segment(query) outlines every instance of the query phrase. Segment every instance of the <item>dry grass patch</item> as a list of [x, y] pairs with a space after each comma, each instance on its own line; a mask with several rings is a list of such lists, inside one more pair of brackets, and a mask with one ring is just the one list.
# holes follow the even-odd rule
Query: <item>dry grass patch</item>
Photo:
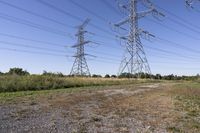
[[177, 112], [180, 112], [178, 117], [177, 115], [176, 119], [177, 125], [172, 128], [171, 127], [172, 131], [181, 132], [186, 132], [184, 131], [191, 132], [199, 132], [200, 130], [200, 83], [184, 83], [186, 84], [181, 84], [174, 86], [175, 87], [171, 90], [171, 94], [173, 97], [175, 102], [174, 103], [175, 107]]

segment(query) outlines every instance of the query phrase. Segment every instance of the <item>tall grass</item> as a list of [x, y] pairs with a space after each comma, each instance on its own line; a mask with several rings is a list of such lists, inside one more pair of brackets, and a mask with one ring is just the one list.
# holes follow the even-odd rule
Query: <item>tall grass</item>
[[[0, 92], [13, 92], [17, 91], [36, 90], [42, 90], [53, 89], [66, 88], [77, 87], [90, 86], [109, 85], [129, 84], [145, 82], [147, 82], [146, 80], [140, 80], [120, 79], [115, 79], [95, 78], [81, 78], [67, 77], [43, 76], [39, 75], [23, 76], [18, 76], [15, 75], [11, 76], [0, 76]], [[148, 82], [153, 82], [154, 81], [150, 81]]]

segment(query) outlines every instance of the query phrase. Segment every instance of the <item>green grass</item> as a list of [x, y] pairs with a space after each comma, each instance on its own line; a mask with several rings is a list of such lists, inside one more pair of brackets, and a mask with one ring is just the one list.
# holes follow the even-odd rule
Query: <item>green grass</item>
[[188, 83], [184, 83], [176, 85], [175, 85], [173, 90], [172, 91], [173, 97], [175, 101], [174, 106], [175, 104], [176, 111], [180, 112], [184, 112], [183, 113], [177, 120], [177, 123], [181, 123], [180, 127], [179, 128], [175, 127], [175, 129], [177, 129], [181, 128], [181, 130], [182, 132], [186, 130], [186, 129], [190, 129], [191, 133], [192, 132], [200, 131], [200, 83], [198, 82], [186, 82]]
[[71, 93], [75, 93], [77, 92], [89, 90], [93, 91], [103, 88], [102, 86], [89, 86], [91, 87], [87, 86], [89, 87], [83, 87], [69, 88], [65, 89], [67, 88], [60, 89], [46, 90], [24, 91], [12, 92], [8, 92], [0, 93], [0, 103], [9, 102], [9, 101], [12, 102], [16, 100], [23, 99], [30, 99], [43, 96], [49, 96], [57, 94]]
[[124, 79], [115, 79], [95, 78], [81, 78], [57, 77], [45, 76], [41, 76], [37, 75], [39, 76], [0, 76], [0, 92], [8, 92], [25, 91], [32, 90], [30, 91], [39, 90], [48, 90], [52, 89], [69, 88], [77, 87], [94, 86], [114, 85], [133, 84], [137, 83], [152, 82], [157, 82], [159, 81], [149, 80], [144, 80]]

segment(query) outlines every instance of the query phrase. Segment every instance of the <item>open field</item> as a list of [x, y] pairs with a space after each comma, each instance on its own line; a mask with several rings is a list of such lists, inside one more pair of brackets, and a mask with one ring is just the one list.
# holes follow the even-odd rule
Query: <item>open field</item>
[[76, 88], [60, 89], [54, 90], [32, 91], [5, 93], [0, 93], [0, 132], [45, 132], [90, 133], [98, 132], [99, 133], [135, 133], [142, 132], [146, 133], [157, 132], [161, 133], [170, 132], [182, 132], [195, 133], [200, 131], [200, 83], [196, 82], [168, 82], [151, 83], [145, 83], [102, 86], [93, 86]]

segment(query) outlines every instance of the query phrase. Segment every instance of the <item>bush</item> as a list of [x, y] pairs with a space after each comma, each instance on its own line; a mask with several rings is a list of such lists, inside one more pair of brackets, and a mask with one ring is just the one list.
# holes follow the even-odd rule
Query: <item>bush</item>
[[45, 76], [59, 77], [64, 77], [64, 75], [60, 72], [54, 73], [45, 71], [44, 70], [42, 75]]
[[88, 78], [68, 77], [57, 77], [53, 76], [35, 75], [20, 76], [18, 75], [2, 75], [4, 76], [0, 76], [0, 92], [13, 92], [18, 91], [37, 90], [42, 90], [57, 89], [64, 88], [79, 87], [90, 86], [109, 85], [128, 84], [130, 84], [135, 83], [135, 82], [131, 80], [119, 79], [107, 79], [101, 78], [95, 79], [97, 78], [92, 78], [86, 77]]
[[115, 75], [111, 75], [111, 78], [117, 78], [117, 76]]
[[27, 73], [27, 71], [22, 69], [23, 68], [11, 68], [7, 74], [10, 75], [20, 75], [18, 76], [30, 75], [28, 71]]
[[103, 76], [94, 74], [91, 76], [94, 78], [101, 78]]
[[105, 78], [110, 78], [110, 76], [111, 75], [107, 74], [106, 73]]

